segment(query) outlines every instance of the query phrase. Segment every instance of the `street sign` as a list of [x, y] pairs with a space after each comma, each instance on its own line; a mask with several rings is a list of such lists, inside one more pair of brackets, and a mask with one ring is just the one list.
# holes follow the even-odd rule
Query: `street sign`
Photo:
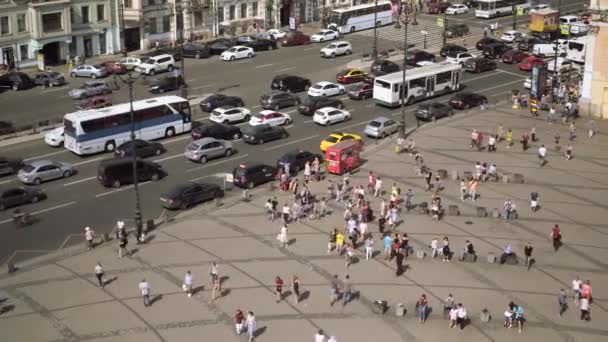
[[289, 26], [291, 30], [296, 30], [296, 21], [295, 17], [289, 17]]
[[560, 31], [562, 35], [569, 35], [570, 33], [570, 25], [568, 24], [561, 24], [560, 27]]
[[437, 19], [437, 26], [441, 28], [445, 27], [444, 26], [444, 18], [440, 17], [438, 18]]
[[517, 6], [517, 16], [521, 16], [525, 15], [525, 8], [522, 6]]

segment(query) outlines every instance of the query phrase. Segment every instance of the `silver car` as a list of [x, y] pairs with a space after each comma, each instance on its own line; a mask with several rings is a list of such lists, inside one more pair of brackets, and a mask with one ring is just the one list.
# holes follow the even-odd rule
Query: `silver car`
[[391, 119], [384, 117], [378, 117], [373, 120], [365, 127], [364, 132], [367, 136], [378, 138], [383, 138], [397, 132], [399, 128], [399, 124], [395, 121]]
[[37, 160], [25, 165], [18, 173], [18, 179], [25, 184], [33, 184], [38, 185], [43, 182], [60, 178], [66, 178], [75, 174], [75, 169], [70, 163], [58, 162], [47, 160]]
[[103, 66], [99, 64], [91, 65], [86, 64], [84, 65], [78, 66], [72, 69], [70, 73], [70, 77], [88, 77], [93, 79], [107, 76], [109, 73], [107, 69]]
[[73, 99], [82, 99], [94, 96], [101, 95], [106, 95], [112, 93], [113, 88], [111, 84], [103, 80], [97, 80], [93, 81], [86, 81], [83, 85], [78, 88], [73, 89], [68, 92], [68, 95]]
[[207, 137], [198, 140], [194, 140], [186, 146], [185, 156], [190, 160], [199, 162], [204, 164], [210, 159], [226, 156], [227, 157], [233, 154], [234, 151], [232, 143], [223, 140], [219, 140], [214, 138]]

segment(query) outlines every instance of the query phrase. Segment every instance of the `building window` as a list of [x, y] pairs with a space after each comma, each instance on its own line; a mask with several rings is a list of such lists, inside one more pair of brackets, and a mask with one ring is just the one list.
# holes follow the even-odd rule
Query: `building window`
[[229, 19], [230, 21], [235, 20], [236, 5], [231, 5], [229, 8]]
[[240, 17], [243, 18], [247, 18], [247, 5], [248, 4], [245, 3], [241, 4], [241, 10]]
[[89, 6], [83, 6], [81, 7], [82, 19], [82, 23], [85, 24], [90, 23], [89, 12]]
[[258, 2], [254, 2], [253, 4], [252, 2], [252, 11], [251, 15], [254, 17], [257, 17], [258, 15]]
[[62, 16], [61, 12], [56, 12], [58, 13], [53, 13], [43, 14], [42, 17], [42, 24], [43, 32], [54, 32], [61, 31], [63, 30], [62, 25]]
[[73, 24], [77, 23], [76, 22], [77, 15], [75, 10], [74, 7], [70, 7], [70, 22]]
[[99, 53], [102, 54], [106, 54], [107, 50], [106, 34], [104, 33], [103, 33], [99, 35]]
[[150, 34], [154, 34], [157, 33], [157, 25], [156, 18], [150, 18], [148, 22], [148, 30]]
[[171, 15], [165, 15], [167, 16], [163, 16], [163, 25], [162, 32], [168, 32], [170, 31], [171, 21]]
[[105, 21], [105, 5], [103, 4], [97, 4], [97, 21]]
[[7, 16], [3, 16], [1, 17], [0, 18], [0, 34], [3, 35], [10, 34], [10, 29], [9, 22], [10, 18]]
[[202, 26], [203, 22], [203, 11], [201, 10], [197, 10], [199, 11], [194, 11], [194, 25], [195, 27], [199, 27]]
[[123, 0], [124, 8], [132, 8], [132, 0]]
[[225, 20], [224, 15], [224, 8], [222, 7], [218, 7], [217, 12], [218, 18], [218, 22], [223, 22]]
[[20, 45], [19, 49], [20, 55], [20, 60], [23, 61], [29, 59], [29, 53], [28, 55], [29, 48], [28, 44], [22, 44], [24, 45]]
[[25, 32], [27, 31], [26, 18], [26, 14], [22, 13], [21, 14], [17, 14], [17, 24], [18, 32]]

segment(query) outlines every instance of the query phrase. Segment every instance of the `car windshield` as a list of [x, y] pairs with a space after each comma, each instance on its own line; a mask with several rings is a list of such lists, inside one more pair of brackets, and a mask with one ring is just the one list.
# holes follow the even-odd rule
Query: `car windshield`
[[338, 141], [338, 138], [333, 136], [330, 136], [328, 137], [324, 140], [330, 143], [334, 143]]
[[361, 84], [359, 84], [354, 87], [354, 90], [363, 90], [367, 88], [368, 86], [367, 84], [363, 83]]
[[447, 54], [448, 57], [456, 58], [461, 52], [459, 51], [449, 51]]
[[264, 120], [265, 116], [261, 114], [258, 114], [254, 115], [254, 119], [255, 118], [259, 120]]
[[199, 149], [200, 147], [201, 146], [196, 143], [192, 142], [188, 144], [186, 148], [187, 148], [187, 150], [191, 151], [195, 151]]
[[28, 164], [24, 166], [23, 165], [22, 170], [25, 171], [27, 173], [29, 173], [35, 170], [35, 169], [32, 165]]
[[382, 125], [382, 123], [377, 121], [372, 121], [369, 123], [369, 127], [370, 126], [375, 128], [383, 126]]

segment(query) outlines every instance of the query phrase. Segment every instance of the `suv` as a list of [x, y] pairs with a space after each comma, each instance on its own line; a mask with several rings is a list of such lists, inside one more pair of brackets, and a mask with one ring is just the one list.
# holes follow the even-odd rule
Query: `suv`
[[517, 47], [519, 50], [528, 52], [532, 50], [533, 46], [536, 44], [550, 44], [550, 42], [536, 37], [531, 37], [522, 40], [518, 42]]
[[428, 52], [421, 50], [411, 50], [407, 55], [407, 64], [412, 66], [416, 66], [417, 63], [422, 61], [426, 61], [435, 62], [436, 60], [436, 56]]
[[504, 52], [505, 52], [513, 48], [501, 42], [499, 43], [493, 43], [485, 46], [483, 50], [483, 55], [488, 58], [493, 59], [501, 58]]
[[172, 71], [175, 66], [175, 60], [173, 56], [166, 54], [154, 56], [147, 59], [143, 61], [140, 65], [135, 68], [135, 70], [141, 73], [148, 75], [153, 75], [159, 72], [168, 71]]
[[465, 61], [474, 57], [471, 53], [467, 52], [458, 52], [456, 53], [449, 53], [446, 60], [451, 63], [455, 64], [459, 64], [462, 65]]
[[303, 101], [298, 108], [299, 112], [304, 115], [312, 116], [316, 110], [326, 107], [333, 107], [341, 109], [345, 107], [341, 100], [337, 99], [332, 99], [324, 97], [307, 97]]
[[291, 106], [295, 106], [299, 105], [301, 101], [298, 96], [290, 93], [275, 90], [261, 96], [259, 101], [262, 108], [267, 109], [271, 109], [278, 110], [282, 108]]
[[440, 56], [445, 57], [450, 54], [453, 53], [468, 52], [467, 48], [463, 47], [459, 45], [451, 44], [446, 44], [445, 46], [441, 48], [440, 52]]
[[22, 90], [31, 88], [34, 84], [28, 75], [24, 73], [20, 72], [11, 72], [0, 76], [0, 88], [6, 88], [11, 89], [16, 91], [18, 90]]
[[244, 164], [239, 165], [239, 167], [233, 169], [233, 177], [234, 185], [243, 188], [252, 188], [259, 184], [263, 184], [269, 181], [276, 179], [277, 173], [277, 168], [269, 165], [255, 163], [250, 165]]
[[271, 89], [276, 90], [286, 91], [294, 93], [308, 90], [311, 85], [310, 80], [306, 78], [298, 76], [283, 74], [274, 77], [271, 83]]
[[142, 63], [142, 60], [146, 59], [144, 58], [136, 57], [134, 56], [124, 58], [120, 59], [118, 63], [122, 65], [124, 65], [127, 70], [133, 70]]
[[[117, 188], [124, 184], [128, 184], [133, 183], [133, 161], [129, 158], [115, 158], [101, 161], [98, 167], [98, 173], [97, 177], [101, 184], [106, 187], [113, 187]], [[150, 180], [155, 181], [161, 178], [164, 174], [162, 168], [159, 164], [149, 161], [138, 159], [136, 163], [138, 178], [139, 181], [146, 181]]]
[[332, 43], [325, 47], [320, 50], [321, 57], [326, 57], [333, 58], [339, 55], [350, 55], [352, 52], [352, 46], [350, 42], [344, 41], [338, 41], [333, 43]]
[[465, 70], [470, 72], [477, 73], [485, 71], [495, 70], [497, 68], [497, 64], [492, 60], [487, 59], [482, 57], [475, 57], [477, 58], [472, 58], [465, 61], [463, 66]]
[[143, 56], [141, 57], [157, 57], [161, 55], [171, 55], [174, 59], [176, 61], [181, 61], [182, 58], [181, 49], [168, 47], [159, 47], [161, 48], [156, 48], [149, 52], [141, 55]]
[[446, 34], [448, 38], [459, 36], [461, 37], [465, 35], [469, 34], [469, 26], [463, 23], [459, 24], [449, 25], [446, 30]]
[[500, 41], [496, 39], [489, 37], [485, 37], [476, 42], [476, 46], [477, 50], [483, 50], [485, 46], [494, 43], [499, 43]]
[[230, 96], [222, 94], [212, 94], [203, 98], [199, 105], [203, 111], [207, 112], [211, 112], [215, 109], [219, 107], [227, 106], [236, 107], [240, 107], [244, 106], [244, 101], [240, 97], [234, 96]]
[[251, 113], [248, 109], [240, 107], [233, 107], [225, 106], [214, 109], [211, 114], [209, 120], [214, 122], [221, 123], [248, 122], [251, 117]]

